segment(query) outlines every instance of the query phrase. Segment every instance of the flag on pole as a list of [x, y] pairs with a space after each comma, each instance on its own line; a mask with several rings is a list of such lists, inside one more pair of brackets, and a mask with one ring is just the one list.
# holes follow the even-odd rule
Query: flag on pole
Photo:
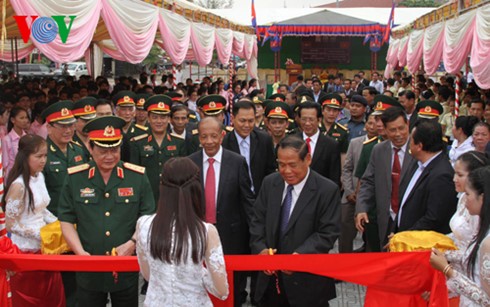
[[394, 15], [395, 7], [395, 3], [393, 0], [392, 5], [392, 7], [387, 25], [386, 26], [385, 32], [383, 36], [383, 40], [382, 43], [388, 42], [391, 32], [392, 27], [393, 29], [394, 23]]
[[252, 0], [251, 5], [251, 13], [252, 25], [255, 30], [258, 42], [259, 40], [260, 42], [260, 35], [259, 30], [257, 24], [256, 17], [256, 13], [255, 9], [254, 0]]

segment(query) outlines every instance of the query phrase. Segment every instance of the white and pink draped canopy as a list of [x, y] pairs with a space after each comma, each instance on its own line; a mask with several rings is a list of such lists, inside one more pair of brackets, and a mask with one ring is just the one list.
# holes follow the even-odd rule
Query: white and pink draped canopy
[[486, 89], [490, 89], [490, 4], [488, 4], [460, 15], [456, 18], [435, 24], [423, 30], [412, 30], [409, 35], [396, 39], [391, 39], [387, 55], [387, 67], [384, 74], [388, 76], [395, 66], [406, 66], [411, 73], [415, 73], [419, 68], [419, 64], [423, 61], [425, 72], [430, 75], [434, 74], [442, 59], [446, 71], [453, 74], [459, 72], [465, 63], [468, 56], [470, 56], [470, 64], [475, 80], [479, 87]]
[[[141, 63], [149, 53], [152, 46], [156, 44], [164, 49], [174, 64], [180, 64], [186, 60], [195, 60], [199, 65], [204, 66], [210, 63], [215, 49], [221, 63], [227, 64], [233, 54], [247, 60], [248, 71], [251, 77], [257, 78], [257, 43], [256, 36], [222, 28], [215, 28], [207, 24], [189, 21], [182, 16], [165, 9], [141, 1], [123, 0], [9, 0], [16, 15], [39, 16], [51, 16], [55, 15], [76, 16], [66, 43], [62, 42], [58, 35], [52, 43], [42, 44], [31, 38], [28, 43], [18, 42], [18, 57], [22, 58], [30, 54], [34, 48], [38, 48], [42, 53], [55, 62], [68, 62], [77, 60], [85, 56], [89, 68], [93, 59], [96, 72], [101, 72], [103, 52], [115, 59], [132, 63]], [[111, 38], [111, 40], [92, 41], [101, 16]], [[3, 52], [0, 56], [1, 60], [12, 61], [10, 42], [5, 42]], [[94, 42], [94, 49], [89, 47]]]

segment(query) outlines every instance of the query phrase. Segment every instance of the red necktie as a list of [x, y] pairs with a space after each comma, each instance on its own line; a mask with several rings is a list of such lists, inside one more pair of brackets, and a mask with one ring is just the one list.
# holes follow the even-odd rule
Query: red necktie
[[398, 153], [400, 150], [400, 148], [393, 148], [394, 152], [393, 162], [392, 169], [391, 177], [392, 179], [391, 202], [391, 207], [393, 211], [396, 215], [397, 214], [399, 210], [399, 201], [398, 197], [399, 197], [398, 193], [399, 189], [399, 184], [401, 169]]
[[215, 162], [215, 158], [208, 158], [208, 162], [209, 166], [208, 166], [206, 179], [205, 186], [205, 191], [206, 211], [205, 218], [207, 223], [216, 224], [216, 205], [215, 194], [216, 190], [215, 179], [215, 173], [213, 163]]
[[311, 138], [309, 137], [307, 138], [306, 139], [306, 143], [308, 147], [308, 151], [311, 155], [312, 154], [310, 142], [311, 142]]

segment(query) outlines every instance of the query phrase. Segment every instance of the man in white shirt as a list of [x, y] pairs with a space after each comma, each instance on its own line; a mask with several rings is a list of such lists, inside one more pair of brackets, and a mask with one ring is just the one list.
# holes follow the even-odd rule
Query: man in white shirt
[[378, 92], [378, 93], [382, 94], [384, 91], [384, 87], [383, 82], [379, 80], [379, 75], [377, 72], [373, 72], [372, 76], [372, 80], [370, 81], [369, 86], [374, 87]]
[[[311, 162], [311, 157], [305, 142], [301, 139], [295, 136], [282, 139], [278, 146], [278, 158], [279, 172], [271, 174], [264, 179], [263, 187], [260, 192], [254, 205], [255, 213], [251, 227], [251, 243], [252, 253], [265, 255], [282, 254], [307, 254], [328, 253], [339, 235], [340, 206], [339, 189], [332, 181], [321, 176], [309, 167]], [[328, 301], [336, 297], [333, 279], [307, 273], [284, 271], [270, 272], [272, 271], [258, 272], [255, 298], [260, 306], [308, 306], [313, 307], [328, 306]]]
[[[216, 225], [222, 243], [224, 254], [249, 254], [249, 227], [253, 213], [253, 203], [255, 199], [251, 191], [251, 183], [245, 158], [231, 151], [224, 149], [221, 145], [224, 135], [222, 124], [213, 117], [206, 117], [198, 124], [199, 138], [202, 149], [188, 157], [201, 169], [201, 181], [204, 188], [205, 198], [204, 208], [206, 221]], [[246, 273], [237, 271], [234, 275], [235, 289], [234, 287], [235, 306], [241, 306], [242, 294], [246, 285]]]

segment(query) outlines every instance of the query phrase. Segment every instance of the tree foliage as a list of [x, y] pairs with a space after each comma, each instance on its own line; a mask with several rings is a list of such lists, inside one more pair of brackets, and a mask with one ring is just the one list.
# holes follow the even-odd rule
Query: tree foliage
[[143, 60], [143, 64], [144, 64], [148, 67], [152, 67], [156, 66], [159, 62], [163, 53], [162, 49], [156, 45], [153, 45], [147, 57]]

